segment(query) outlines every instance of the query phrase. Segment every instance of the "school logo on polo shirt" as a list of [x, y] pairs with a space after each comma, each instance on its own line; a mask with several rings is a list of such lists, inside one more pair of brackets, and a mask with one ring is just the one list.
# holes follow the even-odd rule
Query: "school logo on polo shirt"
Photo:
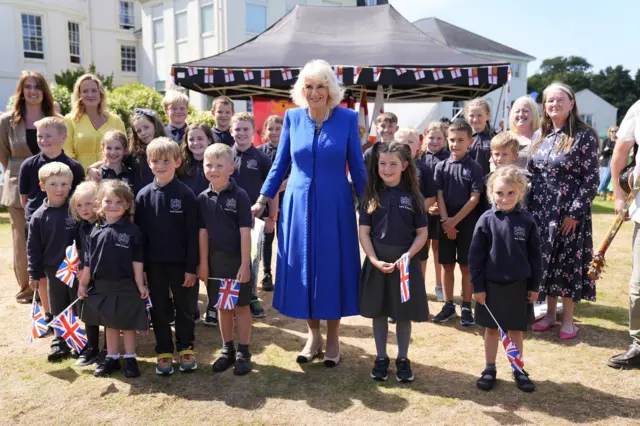
[[398, 207], [405, 209], [412, 210], [411, 201], [410, 197], [406, 196], [402, 196], [400, 199], [400, 206]]
[[123, 234], [119, 234], [117, 239], [116, 246], [118, 247], [125, 248], [129, 248], [130, 235], [122, 233]]
[[231, 198], [227, 200], [225, 206], [225, 210], [227, 210], [234, 213], [236, 212], [236, 208], [237, 204], [236, 199], [232, 198]]
[[526, 239], [526, 231], [524, 227], [520, 226], [514, 226], [513, 231], [514, 239], [518, 241], [525, 241]]
[[256, 170], [258, 170], [258, 163], [257, 159], [248, 159], [246, 163], [246, 167], [249, 169]]
[[466, 169], [462, 169], [462, 176], [465, 177], [470, 177], [471, 175], [471, 171], [472, 170], [464, 168]]
[[181, 199], [171, 199], [170, 202], [170, 213], [182, 213], [182, 206]]
[[75, 222], [73, 218], [69, 216], [70, 217], [65, 218], [65, 227], [66, 229], [70, 229], [74, 228]]

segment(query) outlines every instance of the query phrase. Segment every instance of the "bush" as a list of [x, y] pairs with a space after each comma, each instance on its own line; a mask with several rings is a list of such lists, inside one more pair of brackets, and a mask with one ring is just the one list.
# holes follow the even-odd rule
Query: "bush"
[[60, 85], [54, 86], [53, 84], [51, 88], [52, 95], [55, 101], [59, 102], [61, 109], [61, 114], [65, 115], [71, 112], [72, 106], [72, 94], [66, 86]]
[[130, 125], [130, 118], [136, 108], [148, 109], [156, 111], [161, 122], [166, 123], [166, 117], [162, 104], [163, 96], [151, 88], [139, 83], [132, 83], [121, 86], [115, 89], [108, 94], [108, 106], [110, 111], [120, 116], [128, 129]]
[[189, 115], [187, 119], [187, 123], [206, 123], [211, 127], [215, 127], [215, 120], [213, 116], [210, 111], [203, 111], [191, 110], [192, 108], [191, 106]]
[[71, 92], [73, 92], [73, 88], [75, 83], [78, 78], [87, 73], [95, 74], [101, 81], [106, 91], [109, 91], [113, 89], [113, 74], [106, 76], [97, 72], [95, 64], [92, 63], [89, 67], [88, 71], [82, 67], [75, 69], [67, 69], [59, 74], [55, 74], [54, 78], [57, 85], [66, 87]]

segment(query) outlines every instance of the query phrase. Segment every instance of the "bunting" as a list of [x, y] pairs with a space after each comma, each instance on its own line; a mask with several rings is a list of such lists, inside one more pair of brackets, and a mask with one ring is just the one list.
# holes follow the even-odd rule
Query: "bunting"
[[291, 80], [293, 77], [292, 72], [290, 68], [281, 68], [281, 72], [283, 80]]
[[451, 68], [450, 71], [452, 79], [456, 79], [461, 77], [462, 75], [460, 68], [456, 67], [455, 68]]
[[355, 67], [353, 68], [354, 78], [354, 84], [357, 84], [359, 78], [362, 70], [363, 70], [363, 67]]
[[407, 69], [405, 68], [395, 68], [397, 75], [399, 76], [407, 72]]
[[468, 68], [468, 82], [469, 86], [472, 86], [479, 85], [478, 70], [477, 68]]
[[435, 81], [437, 81], [444, 78], [444, 75], [442, 70], [438, 68], [436, 68], [432, 70], [433, 77]]
[[270, 87], [271, 85], [270, 74], [270, 70], [261, 70], [261, 86], [264, 87]]
[[379, 81], [382, 70], [382, 68], [380, 67], [373, 67], [373, 71], [374, 81], [377, 82]]
[[243, 76], [245, 81], [249, 81], [254, 79], [254, 75], [251, 69], [243, 69]]
[[334, 66], [333, 69], [339, 82], [343, 83], [344, 82], [343, 75], [343, 67], [339, 66]]
[[498, 84], [498, 74], [497, 67], [489, 67], [488, 70], [488, 83], [491, 84]]
[[225, 82], [227, 83], [234, 82], [235, 80], [234, 76], [233, 71], [232, 69], [224, 69], [224, 74]]
[[187, 67], [188, 75], [191, 76], [197, 75], [199, 71], [199, 69], [194, 67]]
[[425, 74], [424, 69], [420, 68], [418, 68], [414, 70], [414, 76], [416, 80], [420, 80], [425, 78]]
[[208, 83], [213, 84], [214, 82], [214, 69], [212, 68], [206, 68], [204, 71], [205, 74], [204, 79], [204, 83]]

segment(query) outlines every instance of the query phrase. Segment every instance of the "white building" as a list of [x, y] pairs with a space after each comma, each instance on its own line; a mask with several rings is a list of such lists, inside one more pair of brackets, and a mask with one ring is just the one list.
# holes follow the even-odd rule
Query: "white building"
[[[321, 6], [356, 6], [356, 0], [140, 0], [142, 11], [141, 25], [142, 29], [140, 64], [141, 71], [140, 76], [141, 82], [161, 92], [166, 90], [171, 64], [194, 60], [218, 54], [260, 34], [298, 4]], [[189, 92], [191, 103], [198, 109], [209, 109], [211, 105], [211, 98], [199, 93]]]
[[581, 118], [588, 124], [594, 128], [601, 139], [607, 138], [608, 129], [612, 126], [616, 125], [617, 117], [617, 108], [612, 105], [588, 89], [583, 89], [575, 94], [576, 98], [576, 102]]
[[67, 69], [81, 66], [86, 69], [94, 62], [98, 72], [107, 75], [114, 73], [114, 85], [136, 82], [139, 75], [137, 39], [133, 31], [140, 23], [139, 4], [135, 1], [100, 0], [0, 0], [0, 27], [3, 31], [4, 43], [0, 44], [0, 82], [0, 111], [13, 93], [22, 70], [34, 70], [42, 73], [49, 81], [53, 81], [55, 74]]

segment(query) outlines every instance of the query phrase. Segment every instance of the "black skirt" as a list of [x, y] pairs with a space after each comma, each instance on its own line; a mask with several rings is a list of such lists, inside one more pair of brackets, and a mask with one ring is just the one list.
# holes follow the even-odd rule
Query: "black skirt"
[[[429, 313], [424, 280], [418, 256], [414, 256], [410, 263], [409, 279], [410, 297], [407, 302], [402, 303], [400, 293], [400, 272], [396, 268], [391, 274], [386, 274], [378, 269], [366, 258], [362, 269], [359, 287], [359, 303], [361, 316], [368, 318], [385, 317], [390, 317], [398, 321], [410, 320], [417, 322], [428, 321]], [[408, 247], [386, 245], [373, 241], [373, 245], [378, 259], [391, 263], [397, 261], [402, 255], [408, 251]]]
[[89, 325], [102, 325], [107, 328], [123, 330], [135, 330], [144, 331], [148, 330], [148, 320], [145, 308], [145, 301], [140, 297], [140, 293], [134, 280], [129, 279], [120, 281], [98, 280], [93, 281], [93, 287], [90, 289], [83, 308], [83, 321]]
[[[508, 330], [517, 331], [527, 331], [529, 325], [535, 321], [533, 304], [527, 301], [527, 280], [522, 280], [504, 284], [487, 281], [485, 284], [486, 294], [486, 303], [498, 322], [505, 332]], [[477, 324], [488, 328], [497, 329], [496, 323], [492, 318], [484, 305], [476, 303], [475, 308], [475, 320]]]

